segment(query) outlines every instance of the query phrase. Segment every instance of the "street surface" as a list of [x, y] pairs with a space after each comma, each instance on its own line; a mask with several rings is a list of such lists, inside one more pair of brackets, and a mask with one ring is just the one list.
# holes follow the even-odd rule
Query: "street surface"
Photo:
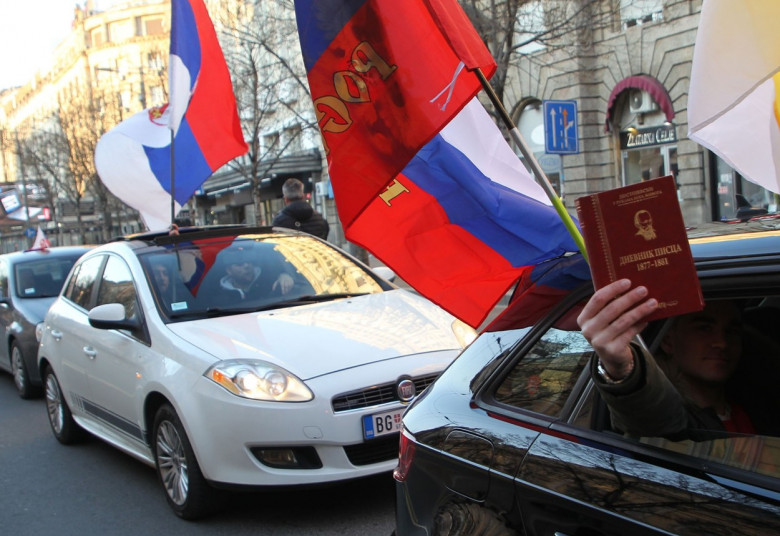
[[167, 505], [154, 470], [94, 438], [68, 448], [58, 443], [50, 431], [43, 399], [22, 400], [17, 395], [10, 375], [0, 373], [0, 487], [3, 491], [0, 512], [0, 533], [10, 536], [46, 535], [59, 536], [102, 534], [113, 536], [163, 534], [169, 536], [184, 535], [237, 536], [336, 535], [341, 536], [390, 535], [394, 528], [394, 490], [391, 474], [316, 489], [234, 494], [225, 512], [198, 522], [187, 522], [176, 517]]

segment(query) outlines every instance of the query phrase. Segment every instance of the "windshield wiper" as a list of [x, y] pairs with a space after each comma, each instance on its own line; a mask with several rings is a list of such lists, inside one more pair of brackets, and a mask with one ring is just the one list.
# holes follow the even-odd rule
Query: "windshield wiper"
[[254, 312], [259, 310], [258, 307], [228, 308], [211, 307], [204, 310], [195, 310], [191, 311], [171, 313], [167, 316], [171, 319], [197, 318], [210, 318], [214, 317], [248, 313]]
[[198, 310], [178, 312], [172, 313], [167, 316], [171, 319], [198, 318], [209, 318], [219, 316], [224, 316], [256, 312], [288, 307], [305, 304], [322, 302], [365, 295], [367, 293], [329, 293], [331, 294], [309, 295], [301, 296], [287, 300], [278, 301], [266, 304], [262, 304], [254, 306], [234, 308], [211, 307], [204, 310]]
[[285, 300], [274, 302], [260, 307], [256, 310], [268, 310], [276, 308], [281, 308], [310, 303], [314, 303], [330, 301], [346, 298], [361, 296], [368, 293], [328, 293], [330, 294], [309, 295], [305, 295]]

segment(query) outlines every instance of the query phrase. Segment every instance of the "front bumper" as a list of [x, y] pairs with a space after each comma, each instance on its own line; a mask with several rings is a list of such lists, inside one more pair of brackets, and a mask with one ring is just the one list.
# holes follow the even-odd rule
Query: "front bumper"
[[[238, 486], [265, 486], [318, 484], [362, 477], [392, 470], [397, 464], [397, 433], [366, 441], [363, 439], [362, 416], [404, 407], [396, 402], [334, 412], [331, 399], [341, 394], [392, 381], [405, 376], [418, 377], [440, 373], [458, 353], [447, 351], [399, 358], [342, 371], [306, 381], [316, 398], [305, 403], [282, 403], [254, 401], [235, 396], [205, 378], [200, 379], [189, 396], [188, 410], [178, 408], [205, 478], [215, 483]], [[257, 453], [265, 449], [288, 449], [297, 449], [301, 452], [314, 451], [321, 467], [291, 468], [273, 467], [261, 462]]]

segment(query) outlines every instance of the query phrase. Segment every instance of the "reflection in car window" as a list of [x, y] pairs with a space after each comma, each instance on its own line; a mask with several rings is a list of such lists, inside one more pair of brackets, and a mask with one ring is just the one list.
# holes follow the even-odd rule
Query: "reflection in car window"
[[550, 416], [558, 416], [593, 352], [592, 348], [580, 332], [560, 330], [553, 328], [543, 335], [522, 359], [514, 367], [496, 390], [495, 399], [499, 402]]
[[71, 268], [81, 254], [75, 254], [71, 257], [60, 257], [19, 263], [14, 266], [16, 283], [16, 295], [22, 298], [31, 298], [54, 297], [58, 295]]
[[76, 304], [88, 310], [91, 308], [92, 292], [104, 258], [101, 254], [87, 259], [79, 265], [78, 270], [74, 272], [71, 284], [69, 286], [66, 297]]
[[130, 318], [135, 314], [136, 300], [136, 292], [133, 284], [131, 272], [123, 260], [114, 256], [109, 256], [102, 278], [100, 286], [96, 305], [112, 303], [120, 303], [124, 306], [126, 318]]
[[[156, 249], [139, 256], [161, 312], [171, 320], [185, 319], [253, 308], [269, 308], [307, 301], [320, 301], [383, 291], [384, 286], [360, 265], [327, 244], [308, 236], [281, 236], [270, 234], [257, 234], [226, 240], [211, 240], [194, 243], [179, 243], [174, 246]], [[238, 255], [241, 262], [257, 268], [258, 292], [242, 292], [241, 299], [235, 299], [236, 292], [228, 290], [223, 282], [227, 274], [228, 259], [233, 262]], [[273, 284], [282, 273], [292, 279], [293, 285], [283, 293]]]

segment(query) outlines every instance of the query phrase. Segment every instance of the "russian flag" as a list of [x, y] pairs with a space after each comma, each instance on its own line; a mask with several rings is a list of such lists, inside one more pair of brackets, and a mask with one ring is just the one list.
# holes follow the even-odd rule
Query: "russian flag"
[[[170, 103], [158, 108], [147, 109], [127, 119], [101, 137], [95, 149], [95, 163], [99, 175], [108, 189], [124, 202], [139, 211], [148, 229], [165, 228], [171, 221], [171, 194], [175, 197], [175, 213], [220, 166], [247, 151], [237, 112], [230, 75], [213, 26], [202, 0], [172, 0], [169, 72]], [[174, 132], [174, 184], [171, 180], [171, 136]]]
[[495, 69], [495, 63], [455, 0], [408, 0], [401, 2], [358, 0], [322, 3], [309, 0], [295, 1], [301, 42], [316, 114], [328, 156], [329, 172], [338, 211], [348, 239], [372, 252], [417, 291], [472, 326], [477, 326], [528, 267], [578, 249], [542, 188], [531, 177], [475, 96], [482, 87], [472, 69], [481, 68], [487, 78]]

